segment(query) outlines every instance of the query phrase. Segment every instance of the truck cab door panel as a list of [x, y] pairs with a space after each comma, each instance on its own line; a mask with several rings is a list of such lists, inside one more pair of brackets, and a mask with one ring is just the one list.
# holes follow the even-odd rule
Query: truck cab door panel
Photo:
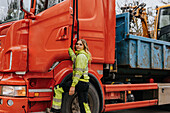
[[57, 3], [51, 6], [47, 9], [36, 15], [36, 19], [31, 21], [30, 28], [29, 48], [29, 70], [35, 72], [46, 72], [52, 65], [55, 61], [60, 61], [68, 58], [69, 60], [68, 50], [71, 40], [69, 37], [71, 36], [71, 32], [72, 18], [71, 14], [72, 14], [71, 2], [70, 0], [66, 0], [59, 3], [57, 5]]

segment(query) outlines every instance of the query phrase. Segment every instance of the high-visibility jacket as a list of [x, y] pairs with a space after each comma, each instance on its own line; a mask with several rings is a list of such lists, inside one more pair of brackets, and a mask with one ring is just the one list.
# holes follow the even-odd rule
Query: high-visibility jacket
[[87, 53], [83, 50], [79, 51], [75, 51], [75, 54], [71, 48], [69, 48], [69, 54], [71, 58], [71, 59], [73, 62], [73, 75], [72, 79], [73, 81], [71, 86], [75, 87], [77, 85], [79, 81], [88, 82], [89, 82], [90, 77], [88, 75], [88, 62], [90, 58], [89, 54]]

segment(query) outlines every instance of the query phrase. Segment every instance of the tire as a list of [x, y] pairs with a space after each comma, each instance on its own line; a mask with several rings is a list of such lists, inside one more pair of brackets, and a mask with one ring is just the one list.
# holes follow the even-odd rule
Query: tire
[[[65, 93], [64, 96], [62, 108], [62, 112], [60, 113], [80, 113], [79, 103], [78, 102], [78, 98], [77, 94], [72, 95], [74, 96], [69, 96], [68, 93]], [[99, 96], [95, 88], [92, 84], [89, 85], [88, 96], [88, 101], [89, 101], [88, 103], [90, 107], [91, 111], [91, 113], [99, 113], [100, 104], [99, 97]]]
[[170, 104], [166, 104], [168, 105], [162, 105], [158, 106], [159, 109], [167, 111], [170, 111]]

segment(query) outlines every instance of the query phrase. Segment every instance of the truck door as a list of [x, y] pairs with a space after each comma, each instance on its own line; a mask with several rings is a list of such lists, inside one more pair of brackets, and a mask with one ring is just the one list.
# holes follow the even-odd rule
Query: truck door
[[68, 54], [68, 50], [71, 40], [70, 42], [72, 19], [71, 13], [72, 14], [71, 0], [37, 0], [35, 13], [36, 17], [32, 21], [30, 25], [29, 50], [29, 70], [35, 72], [47, 72], [54, 62], [69, 58]]

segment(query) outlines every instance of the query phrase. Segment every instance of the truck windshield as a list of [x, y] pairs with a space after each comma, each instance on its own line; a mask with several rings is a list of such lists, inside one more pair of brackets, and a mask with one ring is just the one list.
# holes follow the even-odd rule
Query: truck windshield
[[170, 25], [170, 7], [166, 8], [164, 8], [160, 10], [160, 15], [159, 28], [162, 28], [166, 26]]
[[20, 0], [0, 0], [0, 23], [10, 22], [11, 21], [18, 20], [20, 17], [21, 12], [20, 7], [20, 3], [19, 5], [20, 1], [19, 3]]
[[66, 0], [37, 0], [36, 7], [36, 14], [37, 14], [51, 7], [64, 1]]

